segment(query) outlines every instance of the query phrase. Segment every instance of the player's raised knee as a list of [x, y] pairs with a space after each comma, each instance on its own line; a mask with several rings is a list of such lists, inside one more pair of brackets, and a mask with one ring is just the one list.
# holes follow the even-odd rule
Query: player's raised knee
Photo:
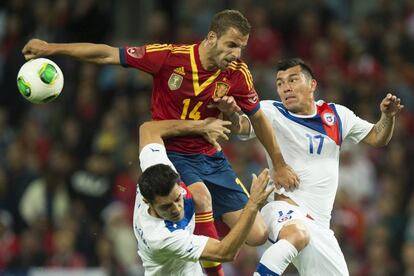
[[285, 239], [288, 241], [293, 245], [294, 245], [297, 250], [300, 251], [309, 244], [310, 238], [309, 232], [307, 228], [302, 221], [298, 220], [294, 220], [290, 222], [285, 224], [282, 228], [279, 234], [279, 239]]
[[258, 246], [262, 245], [267, 241], [268, 237], [268, 231], [267, 227], [264, 222], [260, 221], [257, 218], [253, 226], [246, 242], [246, 243], [251, 246]]
[[212, 200], [211, 195], [204, 183], [195, 183], [188, 187], [188, 188], [192, 194], [195, 205], [196, 212], [202, 212], [211, 211], [212, 209]]
[[254, 246], [258, 246], [262, 245], [267, 241], [268, 237], [268, 232], [266, 227], [260, 227], [256, 232], [255, 238], [249, 244], [249, 245]]

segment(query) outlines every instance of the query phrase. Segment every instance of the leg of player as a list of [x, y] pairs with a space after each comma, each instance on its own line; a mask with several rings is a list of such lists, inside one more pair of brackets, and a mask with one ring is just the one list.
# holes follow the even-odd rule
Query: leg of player
[[304, 224], [301, 220], [295, 219], [284, 224], [279, 233], [277, 242], [270, 246], [265, 252], [262, 257], [254, 275], [281, 275], [292, 261], [298, 254], [301, 250], [307, 246], [310, 240], [309, 232]]
[[[268, 236], [267, 227], [261, 215], [259, 213], [256, 217], [254, 224], [246, 240], [246, 243], [251, 246], [258, 246], [264, 244], [266, 241]], [[238, 211], [229, 212], [222, 215], [222, 219], [224, 223], [225, 223], [231, 228], [235, 225], [242, 212], [242, 210], [238, 210]]]
[[[188, 186], [188, 188], [192, 194], [195, 203], [196, 215], [195, 219], [196, 223], [194, 234], [207, 236], [218, 240], [218, 235], [215, 227], [214, 222], [212, 207], [212, 200], [211, 195], [206, 186], [203, 182], [197, 182]], [[208, 276], [219, 276], [224, 275], [224, 272], [221, 263], [217, 262], [202, 261], [201, 263]]]

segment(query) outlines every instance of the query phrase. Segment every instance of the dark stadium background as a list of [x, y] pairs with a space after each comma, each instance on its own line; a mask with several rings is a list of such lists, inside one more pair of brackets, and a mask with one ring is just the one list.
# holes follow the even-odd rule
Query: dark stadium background
[[[274, 1], [252, 0], [237, 1], [169, 0], [162, 1], [124, 0], [3, 0], [0, 6], [0, 275], [24, 275], [30, 271], [36, 275], [45, 275], [45, 268], [64, 269], [78, 268], [77, 275], [142, 275], [142, 268], [136, 253], [136, 245], [131, 226], [136, 180], [139, 175], [137, 138], [138, 125], [150, 119], [151, 77], [134, 70], [110, 66], [100, 67], [61, 57], [51, 57], [64, 71], [65, 84], [62, 94], [54, 102], [44, 105], [31, 105], [18, 94], [15, 80], [19, 67], [25, 62], [20, 50], [29, 39], [35, 37], [52, 42], [93, 42], [121, 46], [160, 42], [193, 43], [202, 39], [212, 15], [223, 8], [240, 9], [253, 26], [248, 46], [242, 55], [252, 72], [256, 88], [262, 99], [275, 98], [274, 65], [279, 58], [298, 56], [311, 64], [320, 83], [316, 97], [345, 105], [354, 110], [357, 115], [374, 122], [379, 118], [379, 102], [387, 92], [397, 93], [406, 107], [398, 119], [393, 139], [388, 147], [380, 149], [345, 145], [342, 152], [340, 180], [332, 224], [348, 263], [351, 275], [414, 275], [414, 195], [413, 191], [414, 107], [414, 0], [280, 0]], [[224, 146], [233, 166], [245, 184], [250, 183], [250, 175], [266, 165], [258, 142], [240, 142], [235, 138]], [[228, 275], [251, 275], [263, 249], [244, 247], [235, 263], [224, 266]], [[296, 275], [293, 268], [287, 275]]]

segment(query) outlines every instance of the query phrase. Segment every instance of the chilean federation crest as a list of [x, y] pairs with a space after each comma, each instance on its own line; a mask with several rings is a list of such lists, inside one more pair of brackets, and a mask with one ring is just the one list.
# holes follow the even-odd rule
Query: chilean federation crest
[[224, 82], [219, 81], [217, 82], [216, 83], [216, 87], [214, 93], [213, 98], [221, 98], [227, 94], [230, 88], [230, 85]]
[[176, 73], [172, 73], [169, 79], [168, 80], [168, 88], [169, 86], [170, 90], [174, 90], [172, 91], [179, 89], [181, 85], [183, 80], [183, 76], [180, 75]]
[[277, 212], [279, 213], [278, 223], [282, 223], [283, 222], [291, 219], [292, 217], [292, 213], [294, 213], [294, 211], [293, 210], [289, 210], [289, 211], [285, 213], [282, 211]]
[[331, 126], [335, 124], [335, 115], [329, 112], [325, 112], [327, 113], [324, 113], [322, 117], [324, 122], [328, 125]]

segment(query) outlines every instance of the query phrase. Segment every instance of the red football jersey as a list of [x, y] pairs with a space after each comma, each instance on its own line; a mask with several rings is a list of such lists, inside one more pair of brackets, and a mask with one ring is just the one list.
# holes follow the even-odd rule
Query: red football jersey
[[[152, 105], [151, 110], [153, 120], [166, 120], [171, 119], [194, 120], [204, 119], [208, 117], [217, 117], [221, 112], [216, 108], [207, 108], [209, 104], [213, 102], [213, 97], [221, 97], [225, 95], [230, 95], [234, 97], [238, 104], [246, 114], [253, 115], [259, 108], [259, 98], [254, 88], [251, 75], [246, 64], [239, 60], [232, 62], [226, 70], [217, 69], [210, 71], [203, 69], [198, 53], [199, 44], [187, 45], [159, 44], [144, 45], [146, 46], [120, 48], [120, 55], [121, 65], [137, 68], [153, 75]], [[167, 139], [165, 143], [167, 150], [182, 153], [191, 154], [195, 153], [212, 154], [217, 150], [201, 136], [184, 136]]]

